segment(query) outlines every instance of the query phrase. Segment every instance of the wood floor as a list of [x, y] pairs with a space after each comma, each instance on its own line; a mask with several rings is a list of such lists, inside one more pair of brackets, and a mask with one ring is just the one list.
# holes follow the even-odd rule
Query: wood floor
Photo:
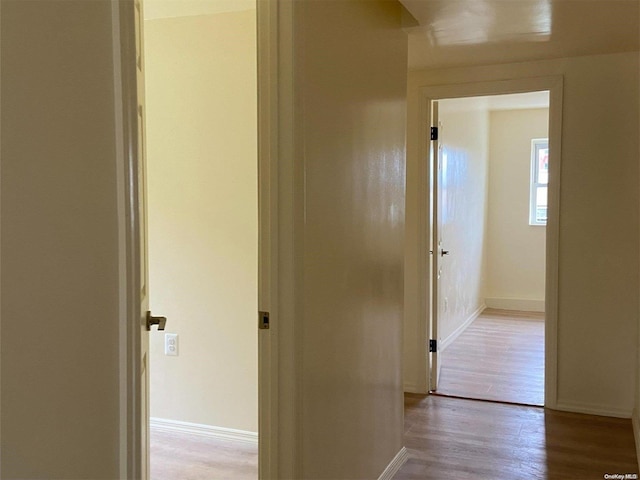
[[[638, 473], [633, 434], [630, 420], [550, 411], [541, 408], [435, 396], [405, 394], [405, 412], [404, 443], [411, 456], [395, 476], [394, 480], [593, 480], [603, 479], [605, 473], [614, 474]], [[189, 434], [161, 432], [151, 429], [151, 480], [254, 480], [258, 478], [257, 445], [214, 439]]]
[[439, 480], [444, 479], [467, 480], [596, 480], [603, 479], [605, 474], [638, 474], [638, 469], [631, 420], [550, 411], [539, 407], [512, 405], [436, 396], [405, 394], [405, 445], [410, 453], [410, 457], [393, 480]]
[[[638, 473], [631, 420], [549, 411], [539, 407], [520, 406], [444, 397], [405, 394], [405, 425], [404, 444], [409, 449], [410, 457], [393, 480], [578, 480], [603, 479], [605, 473], [614, 474]], [[193, 435], [151, 431], [151, 480], [254, 480], [258, 478], [257, 445], [219, 440]]]
[[534, 405], [544, 405], [544, 316], [540, 313], [517, 312], [486, 309], [441, 355], [442, 367], [437, 392], [441, 394], [470, 398], [502, 401]]
[[[430, 395], [405, 394], [405, 424], [404, 443], [411, 455], [393, 480], [530, 480], [578, 480], [603, 479], [605, 474], [638, 474], [638, 469], [631, 420], [550, 411], [536, 406], [513, 405]], [[540, 318], [512, 318], [512, 313], [486, 311], [446, 351], [439, 390], [448, 394], [522, 403], [543, 403], [544, 325]], [[258, 478], [257, 445], [220, 440], [180, 433], [169, 433], [151, 430], [151, 480], [254, 480]]]
[[181, 433], [169, 433], [151, 429], [150, 444], [150, 458], [151, 462], [150, 475], [151, 480], [258, 480], [258, 449], [256, 444], [215, 439], [196, 435]]

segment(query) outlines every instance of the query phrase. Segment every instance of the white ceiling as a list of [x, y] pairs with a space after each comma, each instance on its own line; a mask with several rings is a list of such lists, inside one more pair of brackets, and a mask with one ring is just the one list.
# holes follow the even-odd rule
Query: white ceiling
[[400, 0], [416, 19], [420, 25], [406, 29], [409, 34], [409, 67], [414, 69], [444, 66], [489, 64], [584, 55], [639, 51], [640, 38], [639, 21], [640, 17], [639, 0]]
[[256, 8], [256, 0], [144, 0], [144, 16], [145, 20], [175, 17], [213, 14], [237, 11], [251, 10]]
[[511, 110], [541, 108], [549, 108], [549, 91], [536, 92], [516, 94], [494, 95], [490, 96], [476, 97], [445, 99], [440, 101], [440, 110], [443, 112], [457, 112], [475, 110], [486, 110], [490, 111], [499, 110]]

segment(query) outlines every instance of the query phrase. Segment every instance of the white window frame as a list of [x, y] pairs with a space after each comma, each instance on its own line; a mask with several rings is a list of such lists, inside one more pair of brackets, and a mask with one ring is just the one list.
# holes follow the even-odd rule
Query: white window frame
[[[529, 213], [529, 225], [534, 226], [546, 226], [547, 222], [546, 220], [542, 221], [537, 220], [536, 212], [537, 206], [537, 187], [547, 187], [547, 193], [548, 191], [548, 183], [538, 183], [538, 171], [537, 167], [538, 151], [543, 148], [548, 148], [548, 138], [538, 138], [531, 141], [531, 159], [530, 163], [531, 167], [530, 184]], [[548, 210], [548, 202], [547, 204], [547, 212]]]

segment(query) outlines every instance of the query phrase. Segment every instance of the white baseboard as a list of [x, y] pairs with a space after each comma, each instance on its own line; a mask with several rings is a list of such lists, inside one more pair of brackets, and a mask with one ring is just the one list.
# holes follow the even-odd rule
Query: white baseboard
[[402, 447], [383, 472], [378, 478], [378, 480], [392, 480], [395, 475], [398, 471], [403, 465], [409, 457], [409, 451], [404, 447]]
[[187, 422], [151, 417], [150, 420], [150, 428], [159, 431], [185, 433], [207, 437], [228, 440], [240, 441], [248, 443], [258, 444], [258, 433], [254, 432], [227, 428]]
[[428, 393], [426, 388], [426, 384], [423, 388], [420, 388], [417, 384], [409, 383], [404, 383], [403, 390], [406, 393], [420, 394], [424, 394]]
[[524, 299], [504, 298], [485, 298], [485, 303], [488, 308], [493, 308], [503, 310], [527, 311], [534, 312], [545, 312], [545, 301], [543, 300]]
[[438, 345], [438, 351], [442, 351], [444, 350], [469, 327], [469, 326], [482, 312], [486, 308], [486, 304], [482, 304], [479, 308], [470, 315], [460, 326], [445, 339], [441, 343], [441, 345]]
[[572, 402], [566, 402], [558, 401], [555, 408], [557, 410], [569, 412], [611, 417], [622, 418], [631, 418], [631, 410], [618, 408], [607, 406], [591, 404], [583, 404]]

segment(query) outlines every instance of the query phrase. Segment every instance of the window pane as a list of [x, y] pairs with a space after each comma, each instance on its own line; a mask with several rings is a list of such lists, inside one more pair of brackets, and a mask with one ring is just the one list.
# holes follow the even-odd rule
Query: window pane
[[547, 187], [536, 187], [536, 217], [535, 215], [536, 222], [547, 222]]
[[547, 145], [536, 148], [537, 152], [537, 183], [544, 184], [548, 184], [548, 154], [549, 150]]

